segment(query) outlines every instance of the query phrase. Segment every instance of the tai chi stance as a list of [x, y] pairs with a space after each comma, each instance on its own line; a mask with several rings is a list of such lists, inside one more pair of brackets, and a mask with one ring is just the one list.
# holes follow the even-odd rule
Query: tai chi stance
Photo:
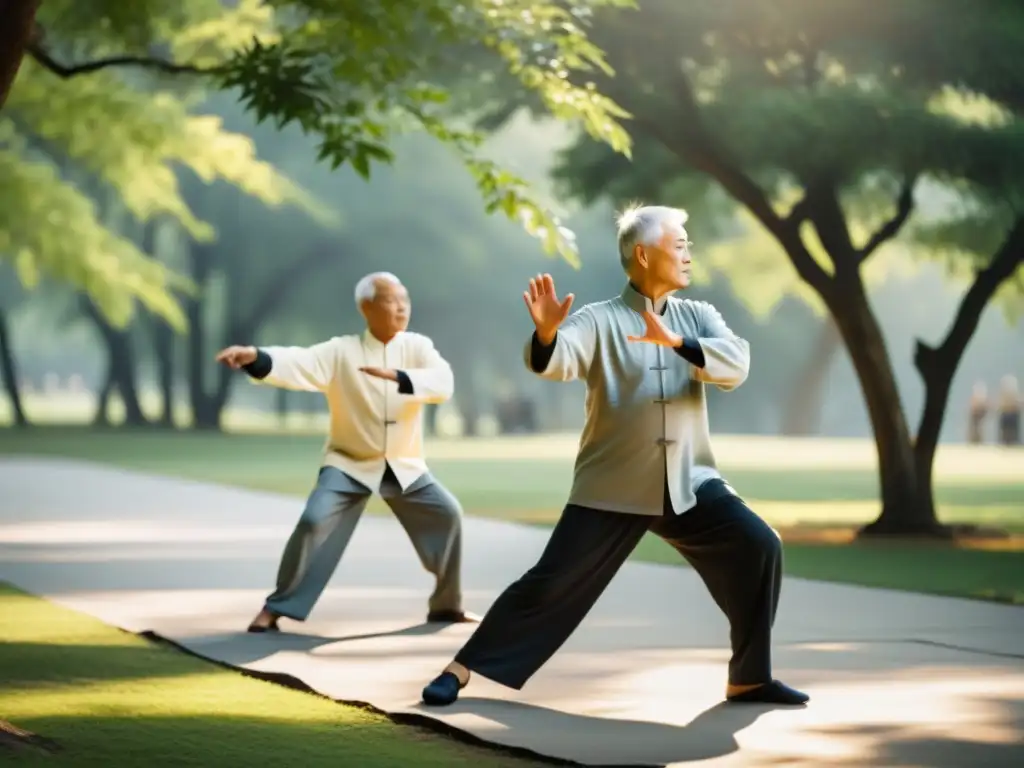
[[629, 281], [619, 297], [585, 306], [567, 318], [574, 296], [559, 300], [550, 274], [532, 280], [524, 298], [536, 329], [524, 352], [528, 366], [542, 377], [557, 381], [584, 380], [587, 386], [586, 413], [569, 501], [538, 563], [501, 594], [452, 663], [422, 691], [426, 705], [454, 703], [472, 672], [519, 690], [573, 633], [647, 530], [664, 538], [693, 566], [730, 622], [732, 652], [725, 695], [729, 701], [803, 704], [809, 697], [772, 678], [770, 640], [782, 578], [782, 544], [776, 533], [750, 509], [717, 472], [711, 450], [704, 384], [731, 391], [749, 375], [749, 344], [735, 335], [712, 305], [670, 296], [690, 283], [690, 258], [684, 211], [663, 207], [640, 207], [625, 212], [619, 220], [618, 251]]
[[217, 360], [268, 384], [291, 389], [324, 393], [330, 408], [330, 430], [318, 479], [280, 561], [276, 587], [248, 629], [253, 633], [277, 629], [280, 616], [304, 622], [335, 571], [371, 493], [378, 491], [408, 533], [424, 567], [436, 577], [436, 587], [429, 600], [428, 622], [460, 622], [474, 620], [461, 609], [461, 508], [456, 498], [429, 473], [423, 457], [421, 412], [423, 404], [445, 402], [453, 393], [453, 372], [428, 337], [407, 331], [411, 303], [406, 288], [391, 273], [374, 273], [358, 281], [354, 298], [368, 325], [365, 333], [335, 337], [311, 347], [272, 347], [232, 346], [218, 353]]

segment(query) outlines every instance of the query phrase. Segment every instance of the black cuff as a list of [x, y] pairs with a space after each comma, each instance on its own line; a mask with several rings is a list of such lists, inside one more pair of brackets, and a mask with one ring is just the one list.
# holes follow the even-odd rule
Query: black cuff
[[397, 370], [396, 372], [399, 394], [406, 395], [414, 395], [414, 390], [413, 383], [406, 372], [402, 370]]
[[547, 369], [553, 355], [557, 339], [557, 333], [550, 344], [546, 346], [541, 343], [535, 331], [531, 339], [530, 366], [533, 372], [540, 373]]
[[686, 338], [680, 346], [674, 348], [675, 352], [685, 360], [695, 366], [703, 369], [706, 364], [705, 356], [702, 348], [696, 340]]
[[272, 360], [269, 354], [258, 348], [256, 360], [247, 365], [243, 366], [243, 370], [250, 376], [255, 379], [261, 380], [267, 377], [270, 373], [272, 369]]

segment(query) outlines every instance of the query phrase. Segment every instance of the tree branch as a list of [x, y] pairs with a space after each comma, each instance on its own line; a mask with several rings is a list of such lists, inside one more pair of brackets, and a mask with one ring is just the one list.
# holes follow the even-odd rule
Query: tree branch
[[673, 79], [675, 96], [684, 114], [685, 133], [682, 141], [666, 133], [658, 123], [641, 118], [637, 121], [650, 135], [686, 161], [695, 169], [715, 178], [733, 198], [745, 206], [778, 241], [786, 251], [801, 278], [823, 295], [830, 291], [830, 278], [807, 250], [799, 234], [800, 218], [780, 216], [774, 209], [764, 191], [744, 172], [728, 159], [724, 151], [704, 124], [690, 81], [681, 67], [677, 65]]
[[908, 219], [914, 207], [913, 192], [917, 178], [915, 174], [905, 180], [897, 201], [897, 210], [894, 216], [877, 230], [869, 239], [867, 243], [857, 252], [858, 262], [862, 263], [880, 246], [897, 235]]
[[938, 347], [933, 347], [918, 339], [913, 361], [925, 385], [925, 402], [916, 433], [914, 450], [921, 472], [927, 470], [930, 475], [933, 458], [936, 450], [947, 405], [952, 380], [966, 348], [976, 330], [982, 313], [1000, 286], [1024, 264], [1024, 216], [1018, 218], [989, 265], [977, 273], [974, 281], [962, 299], [953, 322], [945, 338]]
[[187, 64], [177, 64], [165, 60], [143, 56], [124, 55], [100, 59], [76, 65], [66, 65], [59, 62], [36, 41], [28, 45], [26, 50], [36, 61], [53, 73], [65, 79], [92, 73], [109, 68], [123, 66], [133, 66], [161, 71], [170, 74], [214, 74], [221, 70], [221, 66], [205, 68]]
[[1024, 215], [1016, 219], [1012, 228], [989, 265], [977, 273], [974, 281], [964, 296], [959, 306], [952, 326], [937, 350], [946, 360], [958, 359], [965, 349], [977, 327], [981, 315], [989, 302], [1004, 281], [1010, 278], [1024, 262]]

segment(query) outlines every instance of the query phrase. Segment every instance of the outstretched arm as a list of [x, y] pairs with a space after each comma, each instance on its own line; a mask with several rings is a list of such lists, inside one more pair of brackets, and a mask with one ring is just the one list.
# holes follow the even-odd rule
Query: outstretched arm
[[266, 384], [292, 390], [320, 392], [324, 391], [330, 383], [336, 370], [335, 359], [337, 347], [331, 340], [309, 347], [287, 346], [270, 346], [257, 349], [254, 362], [241, 366], [252, 378]]

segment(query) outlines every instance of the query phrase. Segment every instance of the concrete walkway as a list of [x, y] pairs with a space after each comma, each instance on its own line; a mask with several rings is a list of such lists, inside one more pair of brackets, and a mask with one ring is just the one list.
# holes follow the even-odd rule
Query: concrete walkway
[[[282, 546], [300, 510], [296, 499], [132, 473], [80, 462], [9, 459], [0, 461], [0, 578], [128, 630], [154, 632], [209, 658], [257, 670], [290, 674], [333, 699], [370, 703], [384, 710], [433, 716], [486, 740], [592, 765], [668, 766], [702, 761], [701, 766], [1024, 766], [1024, 609], [1006, 606], [788, 579], [775, 631], [777, 676], [813, 695], [806, 710], [781, 710], [720, 706], [727, 656], [727, 626], [692, 570], [628, 563], [575, 636], [521, 693], [476, 678], [459, 704], [444, 711], [420, 708], [418, 694], [471, 632], [469, 625], [436, 629], [422, 625], [430, 582], [398, 524], [390, 517], [365, 517], [331, 586], [307, 623], [282, 623], [288, 632], [278, 636], [245, 634], [244, 629], [271, 585]], [[483, 613], [503, 587], [534, 563], [547, 538], [544, 530], [470, 518], [465, 527], [467, 608]]]

